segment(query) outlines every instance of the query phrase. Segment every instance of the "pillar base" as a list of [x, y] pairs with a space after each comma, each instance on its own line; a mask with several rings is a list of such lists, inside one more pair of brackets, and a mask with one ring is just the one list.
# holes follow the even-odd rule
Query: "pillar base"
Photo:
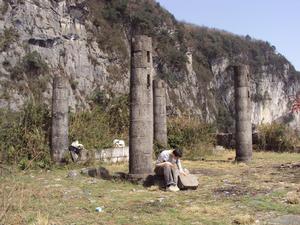
[[235, 162], [240, 163], [245, 162], [243, 163], [247, 163], [251, 161], [252, 159], [252, 157], [248, 157], [242, 156], [244, 157], [238, 157], [238, 155], [235, 159]]

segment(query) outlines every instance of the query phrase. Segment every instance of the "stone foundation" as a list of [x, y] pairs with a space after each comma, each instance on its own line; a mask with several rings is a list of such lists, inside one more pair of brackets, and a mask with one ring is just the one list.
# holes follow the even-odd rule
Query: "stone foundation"
[[128, 162], [129, 160], [129, 147], [121, 147], [116, 148], [112, 148], [96, 150], [92, 150], [90, 151], [84, 150], [81, 152], [81, 156], [79, 162], [85, 162], [89, 160], [93, 160], [100, 161], [115, 163], [120, 162]]

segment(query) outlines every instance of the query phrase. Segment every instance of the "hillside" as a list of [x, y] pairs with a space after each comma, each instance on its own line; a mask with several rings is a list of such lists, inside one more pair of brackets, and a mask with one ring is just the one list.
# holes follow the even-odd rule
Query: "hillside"
[[299, 88], [299, 73], [270, 43], [246, 36], [239, 36], [223, 31], [179, 22], [166, 10], [153, 0], [0, 0], [0, 108], [21, 109], [26, 99], [32, 97], [48, 103], [51, 98], [51, 77], [58, 72], [64, 73], [69, 79], [71, 99], [70, 106], [73, 110], [88, 109], [94, 96], [104, 96], [109, 99], [116, 95], [129, 93], [129, 72], [130, 40], [133, 34], [147, 34], [153, 38], [155, 75], [166, 81], [168, 85], [168, 113], [178, 115], [195, 115], [208, 122], [218, 121], [220, 130], [230, 130], [233, 124], [232, 117], [234, 113], [232, 71], [227, 68], [232, 62], [242, 61], [250, 65], [251, 77], [252, 120], [254, 124], [277, 120], [290, 122], [292, 126], [296, 126], [295, 116], [290, 114], [290, 96], [294, 96]]

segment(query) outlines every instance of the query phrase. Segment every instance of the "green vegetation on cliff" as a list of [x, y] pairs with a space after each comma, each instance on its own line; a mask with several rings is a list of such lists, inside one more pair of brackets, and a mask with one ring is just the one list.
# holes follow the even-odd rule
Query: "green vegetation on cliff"
[[[289, 79], [299, 79], [299, 72], [295, 71], [294, 67], [281, 54], [277, 53], [275, 46], [266, 41], [258, 40], [249, 36], [240, 36], [221, 30], [204, 27], [177, 21], [174, 16], [153, 0], [116, 0], [106, 1], [88, 0], [86, 3], [90, 11], [89, 17], [97, 29], [92, 30], [92, 38], [96, 37], [99, 47], [109, 53], [113, 60], [116, 55], [123, 66], [123, 71], [129, 70], [129, 53], [127, 45], [130, 44], [131, 36], [137, 34], [145, 34], [152, 37], [154, 53], [153, 57], [156, 72], [159, 77], [167, 82], [171, 88], [178, 88], [183, 82], [187, 82], [189, 72], [187, 68], [188, 60], [187, 53], [191, 53], [192, 57], [192, 67], [195, 73], [196, 82], [204, 98], [208, 100], [205, 105], [198, 95], [194, 101], [204, 114], [208, 110], [218, 118], [218, 114], [226, 113], [227, 115], [232, 116], [231, 110], [221, 102], [214, 109], [214, 96], [221, 94], [222, 90], [209, 90], [208, 84], [215, 78], [211, 67], [220, 59], [227, 59], [230, 63], [239, 62], [244, 62], [250, 65], [251, 74], [254, 74], [255, 80], [259, 80], [263, 73], [263, 68], [268, 68], [269, 72], [275, 74], [285, 70], [287, 64], [289, 67]], [[121, 68], [115, 67], [112, 73], [120, 74]], [[176, 100], [172, 98], [177, 108], [180, 108], [180, 104], [176, 104]], [[253, 102], [258, 100], [253, 94]], [[225, 126], [225, 124], [221, 124], [220, 128]], [[172, 96], [173, 92], [168, 94]]]
[[[253, 70], [259, 70], [259, 67], [265, 65], [272, 65], [277, 68], [289, 63], [283, 56], [276, 52], [276, 48], [268, 42], [254, 39], [249, 36], [240, 36], [221, 30], [198, 26], [177, 21], [170, 13], [153, 0], [116, 0], [106, 1], [88, 0], [87, 5], [90, 11], [90, 18], [95, 26], [99, 28], [95, 33], [99, 44], [107, 50], [122, 56], [126, 59], [129, 53], [125, 49], [124, 39], [129, 41], [131, 36], [135, 34], [146, 34], [153, 38], [153, 45], [156, 52], [155, 60], [159, 74], [163, 78], [169, 82], [178, 81], [186, 75], [186, 52], [190, 49], [193, 53], [193, 59], [194, 69], [198, 77], [202, 81], [213, 77], [210, 68], [211, 63], [218, 58], [225, 57], [233, 61], [237, 60], [241, 58], [251, 65]], [[203, 75], [209, 77], [202, 77]]]

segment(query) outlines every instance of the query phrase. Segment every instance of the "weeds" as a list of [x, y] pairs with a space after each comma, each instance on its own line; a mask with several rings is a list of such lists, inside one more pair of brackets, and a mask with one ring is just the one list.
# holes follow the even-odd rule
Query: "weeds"
[[270, 124], [263, 124], [258, 127], [258, 135], [259, 133], [258, 141], [258, 145], [257, 147], [261, 150], [266, 150], [279, 152], [286, 151], [293, 151], [299, 139], [298, 138], [295, 132], [290, 128], [283, 124], [272, 123]]
[[10, 45], [17, 41], [19, 39], [19, 35], [17, 31], [12, 27], [8, 28], [5, 28], [2, 35], [1, 33], [0, 36], [0, 52], [5, 51], [10, 47]]
[[214, 129], [212, 125], [204, 123], [201, 123], [198, 119], [194, 118], [187, 118], [184, 117], [180, 118], [170, 118], [168, 121], [168, 142], [171, 147], [179, 147], [183, 148], [185, 152], [184, 157], [188, 159], [199, 159], [205, 155], [212, 153], [212, 148], [215, 141], [213, 133], [214, 133]]
[[48, 136], [49, 138], [50, 120], [50, 115], [46, 105], [32, 102], [28, 102], [25, 106], [23, 112], [14, 112], [2, 111], [1, 114], [2, 114], [0, 124], [0, 143], [2, 158], [2, 160], [19, 165], [21, 169], [25, 169], [31, 164], [35, 164], [35, 162], [40, 161], [40, 166], [46, 167], [50, 164], [49, 147]]
[[[196, 191], [182, 191], [178, 193], [164, 192], [158, 189], [147, 189], [140, 186], [125, 182], [107, 181], [84, 176], [80, 176], [75, 179], [66, 178], [70, 168], [53, 168], [50, 172], [37, 170], [15, 171], [8, 175], [0, 176], [0, 200], [4, 199], [4, 204], [0, 204], [0, 212], [7, 211], [0, 222], [2, 224], [69, 224], [73, 223], [80, 224], [205, 224], [231, 225], [236, 224], [250, 224], [254, 221], [266, 222], [278, 215], [293, 214], [300, 214], [300, 204], [291, 204], [286, 201], [289, 192], [296, 192], [300, 185], [293, 183], [284, 173], [280, 173], [271, 165], [291, 162], [298, 162], [300, 158], [299, 154], [261, 152], [255, 153], [253, 163], [246, 165], [233, 164], [229, 161], [220, 163], [220, 161], [233, 157], [234, 151], [226, 151], [221, 154], [207, 156], [208, 161], [189, 161], [183, 160], [182, 164], [189, 169], [203, 171], [201, 174], [197, 174], [200, 185]], [[221, 198], [214, 190], [223, 187], [227, 188], [233, 185], [238, 186], [257, 194], [253, 195], [230, 195]], [[121, 171], [128, 172], [128, 163], [122, 164], [105, 164], [106, 168], [111, 172]], [[205, 170], [220, 171], [213, 175], [204, 172]], [[100, 206], [104, 210], [100, 213], [95, 211], [95, 208]], [[81, 168], [77, 167], [72, 169], [78, 170]]]
[[101, 108], [96, 107], [91, 111], [79, 112], [75, 114], [71, 114], [70, 119], [70, 127], [69, 131], [70, 135], [70, 141], [78, 140], [88, 149], [97, 149], [105, 147], [111, 147], [112, 143], [112, 139], [109, 126], [109, 118], [107, 114], [100, 109]]

